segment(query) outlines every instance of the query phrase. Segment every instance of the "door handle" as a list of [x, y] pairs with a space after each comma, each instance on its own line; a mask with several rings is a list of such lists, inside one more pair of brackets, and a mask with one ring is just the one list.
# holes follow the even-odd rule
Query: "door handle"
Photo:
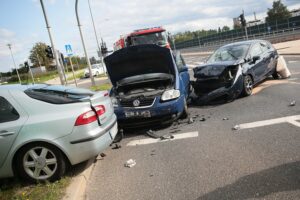
[[3, 130], [1, 131], [0, 132], [0, 138], [2, 136], [3, 137], [13, 135], [15, 132]]

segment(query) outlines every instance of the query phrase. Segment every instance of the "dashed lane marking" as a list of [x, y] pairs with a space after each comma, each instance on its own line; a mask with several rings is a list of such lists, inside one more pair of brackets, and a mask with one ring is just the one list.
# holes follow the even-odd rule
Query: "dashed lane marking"
[[179, 134], [175, 134], [173, 139], [167, 139], [161, 140], [160, 138], [156, 139], [149, 138], [145, 139], [134, 140], [129, 142], [126, 146], [130, 146], [145, 145], [149, 144], [158, 143], [164, 142], [177, 140], [191, 138], [198, 137], [198, 131], [196, 132], [190, 132]]

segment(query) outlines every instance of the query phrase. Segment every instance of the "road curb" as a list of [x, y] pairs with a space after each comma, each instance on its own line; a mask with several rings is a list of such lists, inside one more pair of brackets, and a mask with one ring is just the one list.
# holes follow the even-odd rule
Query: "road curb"
[[65, 197], [64, 195], [63, 200], [84, 200], [86, 199], [86, 195], [85, 193], [87, 184], [90, 177], [93, 169], [95, 165], [94, 162], [96, 158], [93, 158], [88, 161], [85, 167], [87, 168], [82, 172], [76, 176], [72, 178], [71, 183], [68, 187], [67, 186]]

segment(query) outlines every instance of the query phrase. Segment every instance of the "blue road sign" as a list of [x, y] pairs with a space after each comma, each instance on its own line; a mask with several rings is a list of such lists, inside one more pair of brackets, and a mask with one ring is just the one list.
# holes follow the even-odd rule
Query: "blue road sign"
[[73, 54], [72, 49], [70, 44], [66, 44], [68, 45], [65, 45], [66, 53], [68, 56], [72, 56]]

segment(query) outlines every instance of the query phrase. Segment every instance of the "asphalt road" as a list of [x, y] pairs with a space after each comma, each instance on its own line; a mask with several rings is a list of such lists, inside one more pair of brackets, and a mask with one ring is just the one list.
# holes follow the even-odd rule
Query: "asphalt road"
[[[163, 200], [167, 199], [184, 200], [197, 199], [201, 200], [216, 199], [231, 199], [235, 200], [246, 199], [300, 199], [300, 120], [287, 123], [274, 124], [276, 120], [270, 120], [268, 124], [260, 121], [291, 116], [300, 115], [300, 57], [293, 57], [286, 57], [289, 67], [293, 75], [289, 80], [275, 80], [271, 78], [255, 89], [255, 94], [249, 97], [237, 99], [233, 102], [220, 105], [200, 107], [189, 107], [190, 115], [195, 118], [195, 122], [191, 124], [183, 123], [154, 132], [159, 135], [174, 134], [176, 139], [161, 142], [151, 139], [142, 131], [127, 134], [125, 139], [121, 142], [122, 148], [114, 150], [110, 148], [104, 152], [107, 156], [97, 162], [87, 186], [87, 200], [115, 200], [120, 199], [124, 200], [147, 199]], [[234, 126], [244, 124], [250, 122], [258, 122], [251, 125], [260, 127], [236, 130], [231, 130]], [[195, 56], [189, 56], [185, 58], [189, 65], [197, 65], [203, 58]], [[124, 167], [124, 163], [130, 159], [137, 161], [135, 167], [129, 168]], [[176, 134], [191, 135], [191, 131], [195, 136], [181, 139]], [[288, 106], [292, 100], [298, 100], [295, 106]], [[126, 146], [130, 143], [138, 143], [141, 145]], [[206, 121], [201, 121], [203, 117]]]

